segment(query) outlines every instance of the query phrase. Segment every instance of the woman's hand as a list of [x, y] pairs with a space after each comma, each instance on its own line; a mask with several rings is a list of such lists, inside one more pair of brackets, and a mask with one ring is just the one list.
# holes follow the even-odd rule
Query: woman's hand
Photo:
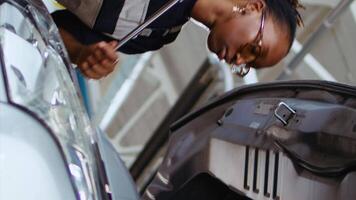
[[84, 75], [89, 78], [95, 79], [99, 79], [106, 76], [113, 71], [118, 61], [118, 55], [116, 54], [115, 47], [119, 44], [115, 41], [113, 41], [108, 43], [103, 41], [103, 42], [96, 43], [88, 46], [81, 43], [77, 40], [68, 32], [64, 28], [59, 28], [60, 33], [69, 54], [70, 58], [73, 63], [77, 64], [79, 68]]
[[75, 62], [80, 70], [86, 77], [94, 79], [99, 79], [106, 76], [111, 73], [114, 69], [118, 61], [118, 55], [116, 54], [115, 47], [119, 44], [115, 41], [110, 42], [108, 43], [103, 41], [101, 42], [87, 46], [82, 46], [80, 51], [77, 57]]

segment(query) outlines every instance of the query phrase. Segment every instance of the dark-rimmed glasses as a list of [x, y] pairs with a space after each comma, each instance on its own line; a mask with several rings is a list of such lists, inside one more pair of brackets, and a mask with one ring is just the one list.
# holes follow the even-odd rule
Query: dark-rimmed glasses
[[256, 60], [256, 59], [262, 55], [263, 32], [265, 24], [265, 11], [262, 11], [261, 22], [259, 30], [255, 38], [252, 43], [248, 43], [242, 47], [240, 51], [239, 52], [240, 55], [245, 56], [246, 63], [238, 65], [234, 64], [231, 64], [232, 72], [233, 73], [242, 77], [246, 76], [250, 70], [252, 66], [252, 65]]

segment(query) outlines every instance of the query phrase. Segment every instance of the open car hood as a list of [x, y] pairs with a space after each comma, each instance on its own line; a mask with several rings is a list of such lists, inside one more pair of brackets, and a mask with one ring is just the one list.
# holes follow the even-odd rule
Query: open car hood
[[199, 194], [204, 195], [204, 199], [307, 199], [353, 199], [356, 195], [354, 190], [349, 189], [356, 181], [355, 171], [356, 159], [356, 88], [342, 84], [320, 81], [289, 81], [241, 87], [209, 103], [200, 109], [182, 118], [171, 127], [172, 134], [166, 156], [154, 180], [144, 194], [144, 198], [151, 199], [201, 199]]

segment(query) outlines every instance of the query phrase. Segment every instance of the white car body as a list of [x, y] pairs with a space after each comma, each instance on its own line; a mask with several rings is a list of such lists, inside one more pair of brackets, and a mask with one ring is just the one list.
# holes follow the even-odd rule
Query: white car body
[[58, 30], [41, 0], [0, 0], [0, 199], [52, 200], [113, 199], [139, 199], [133, 182], [127, 170], [114, 149], [101, 132], [92, 127], [76, 86], [76, 80], [67, 54], [59, 35]]

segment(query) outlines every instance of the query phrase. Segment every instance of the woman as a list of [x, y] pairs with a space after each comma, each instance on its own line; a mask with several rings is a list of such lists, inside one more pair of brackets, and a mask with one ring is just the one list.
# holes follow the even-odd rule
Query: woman
[[[184, 23], [188, 21], [190, 17], [200, 22], [210, 29], [210, 32], [207, 43], [209, 50], [217, 54], [220, 59], [240, 67], [232, 69], [238, 74], [245, 75], [250, 67], [259, 68], [272, 66], [278, 62], [287, 55], [295, 36], [296, 26], [302, 23], [300, 16], [297, 10], [300, 6], [297, 0], [183, 0], [146, 28], [140, 35], [123, 46], [119, 51], [132, 54], [159, 49], [164, 45], [174, 41]], [[82, 73], [89, 78], [98, 79], [107, 75], [112, 72], [118, 59], [114, 49], [120, 39], [167, 2], [169, 0], [96, 0], [62, 0], [61, 2], [72, 12], [60, 11], [52, 15], [59, 28], [65, 44], [73, 62], [77, 64]]]

